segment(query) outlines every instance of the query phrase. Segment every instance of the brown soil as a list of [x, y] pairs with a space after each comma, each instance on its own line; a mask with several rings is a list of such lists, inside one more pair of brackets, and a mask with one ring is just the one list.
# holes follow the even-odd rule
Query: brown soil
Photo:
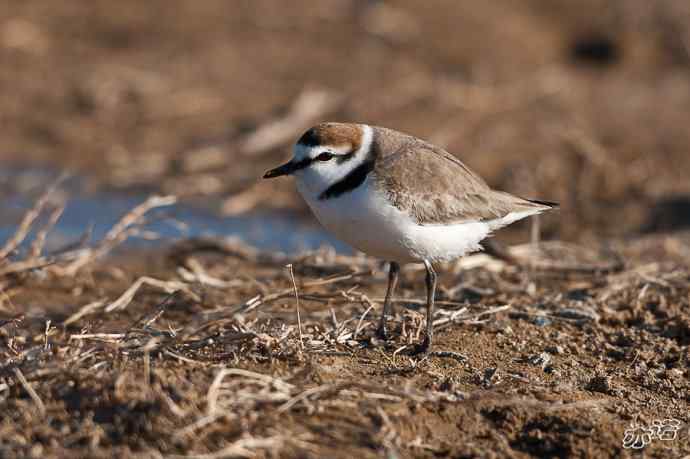
[[[530, 457], [618, 457], [630, 451], [623, 448], [625, 432], [633, 423], [650, 427], [655, 420], [677, 419], [682, 427], [674, 441], [654, 440], [644, 448], [648, 457], [678, 457], [688, 453], [688, 380], [690, 236], [639, 239], [614, 248], [626, 258], [626, 269], [608, 274], [579, 274], [501, 266], [499, 270], [482, 267], [462, 270], [450, 265], [441, 270], [435, 353], [425, 358], [406, 355], [423, 322], [423, 310], [416, 301], [424, 297], [421, 270], [404, 270], [391, 343], [372, 338], [387, 275], [369, 260], [335, 257], [327, 252], [291, 259], [208, 243], [187, 242], [164, 253], [112, 259], [87, 269], [79, 277], [27, 274], [9, 281], [3, 306], [9, 319], [1, 326], [1, 447], [4, 455], [26, 457], [212, 454], [203, 458], [250, 455], [281, 457]], [[130, 301], [109, 312], [109, 308], [141, 275], [177, 284], [142, 287]], [[296, 315], [297, 304], [286, 263], [292, 263], [298, 288], [301, 330]], [[171, 295], [160, 288], [182, 289]]]
[[[638, 454], [624, 447], [625, 429], [671, 418], [681, 422], [675, 441], [652, 440], [643, 450], [651, 458], [689, 455], [690, 235], [685, 231], [690, 224], [690, 8], [685, 0], [429, 1], [374, 2], [361, 0], [198, 2], [180, 0], [59, 2], [27, 0], [0, 5], [1, 163], [75, 169], [96, 187], [167, 192], [231, 215], [257, 208], [290, 208], [306, 218], [307, 213], [288, 180], [267, 185], [256, 178], [289, 155], [289, 145], [309, 124], [322, 119], [355, 120], [397, 128], [446, 146], [497, 187], [522, 195], [561, 201], [562, 211], [543, 220], [544, 237], [579, 242], [578, 248], [556, 244], [537, 268], [482, 262], [474, 268], [441, 267], [438, 320], [455, 319], [438, 325], [436, 353], [423, 359], [405, 354], [422, 322], [423, 274], [412, 269], [403, 272], [392, 343], [381, 343], [371, 337], [385, 287], [385, 274], [372, 259], [336, 257], [328, 251], [292, 258], [211, 243], [182, 246], [91, 261], [72, 273], [64, 270], [72, 261], [59, 256], [21, 260], [0, 257], [0, 457], [156, 457], [195, 454], [199, 457], [618, 457]], [[122, 295], [142, 275], [164, 282], [142, 288], [129, 303]], [[292, 284], [285, 265], [292, 263], [300, 297], [301, 339]], [[600, 257], [624, 262], [592, 265], [583, 246]], [[506, 239], [526, 239], [520, 226]], [[121, 308], [107, 310], [120, 297]]]

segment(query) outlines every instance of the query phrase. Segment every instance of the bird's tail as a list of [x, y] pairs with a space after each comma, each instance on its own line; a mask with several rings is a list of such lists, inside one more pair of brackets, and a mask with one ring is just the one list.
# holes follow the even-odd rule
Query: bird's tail
[[540, 200], [530, 199], [526, 200], [532, 203], [548, 207], [553, 209], [557, 209], [560, 207], [559, 203], [550, 201]]

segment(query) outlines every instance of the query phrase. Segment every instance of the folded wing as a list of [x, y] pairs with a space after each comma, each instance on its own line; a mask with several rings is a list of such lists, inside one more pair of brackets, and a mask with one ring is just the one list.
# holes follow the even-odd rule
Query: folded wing
[[380, 189], [388, 193], [389, 198], [396, 207], [408, 213], [421, 225], [434, 225], [459, 223], [467, 221], [511, 221], [552, 208], [555, 204], [542, 201], [532, 201], [517, 197], [504, 192], [492, 190], [481, 178], [458, 159], [446, 151], [431, 144], [415, 139], [400, 146], [395, 153], [377, 159], [374, 171], [374, 178]]

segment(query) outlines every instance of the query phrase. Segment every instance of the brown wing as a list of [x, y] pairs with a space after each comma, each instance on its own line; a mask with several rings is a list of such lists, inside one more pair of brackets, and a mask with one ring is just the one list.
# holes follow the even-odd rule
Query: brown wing
[[481, 178], [458, 159], [443, 149], [417, 139], [411, 138], [393, 153], [378, 159], [373, 173], [379, 187], [386, 192], [395, 206], [404, 211], [409, 212], [419, 224], [443, 224], [474, 220], [489, 220], [503, 217], [512, 211], [525, 210], [539, 206], [509, 194], [492, 190]]

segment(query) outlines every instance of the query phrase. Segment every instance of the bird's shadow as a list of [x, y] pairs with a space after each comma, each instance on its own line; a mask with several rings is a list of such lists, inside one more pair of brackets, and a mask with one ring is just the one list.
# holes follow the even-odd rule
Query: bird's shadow
[[659, 232], [671, 232], [684, 230], [690, 228], [690, 195], [674, 195], [658, 199], [649, 209], [644, 222], [639, 229], [639, 233], [644, 234], [649, 234]]

